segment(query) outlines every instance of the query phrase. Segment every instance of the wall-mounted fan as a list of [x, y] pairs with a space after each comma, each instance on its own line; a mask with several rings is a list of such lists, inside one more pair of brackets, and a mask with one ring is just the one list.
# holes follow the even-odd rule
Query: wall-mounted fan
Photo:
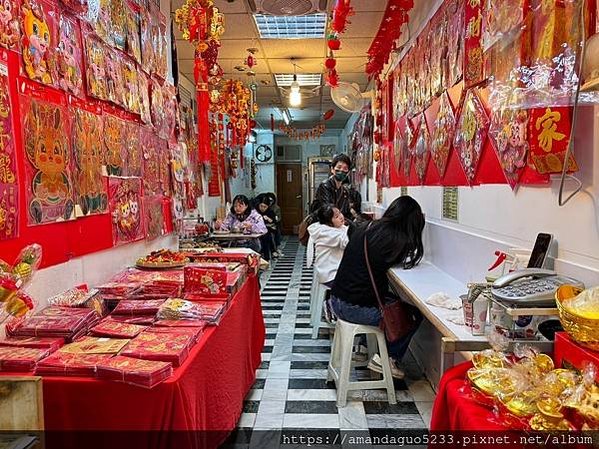
[[359, 85], [355, 83], [339, 82], [337, 87], [331, 88], [331, 96], [334, 103], [341, 109], [349, 113], [359, 112], [364, 105], [364, 98], [371, 96], [368, 94], [363, 94], [360, 90]]
[[268, 162], [272, 159], [273, 155], [273, 151], [271, 147], [267, 145], [262, 144], [262, 145], [257, 146], [254, 151], [254, 156], [256, 160], [262, 163], [264, 163]]

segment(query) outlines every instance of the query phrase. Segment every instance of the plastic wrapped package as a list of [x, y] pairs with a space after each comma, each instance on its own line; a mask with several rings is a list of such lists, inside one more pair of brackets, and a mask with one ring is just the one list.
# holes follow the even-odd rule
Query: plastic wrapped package
[[148, 124], [152, 123], [151, 111], [150, 96], [150, 82], [148, 76], [142, 72], [138, 72], [138, 79], [140, 102], [140, 116], [143, 123]]
[[58, 8], [55, 2], [40, 0], [23, 0], [21, 4], [21, 20], [22, 28], [21, 47], [24, 73], [31, 79], [47, 85], [52, 85], [51, 67], [54, 61], [58, 30]]
[[74, 159], [74, 181], [77, 205], [76, 216], [107, 213], [108, 209], [108, 192], [102, 175], [103, 155], [103, 121], [102, 116], [81, 109], [73, 108], [72, 136]]
[[189, 354], [189, 351], [195, 340], [193, 336], [188, 333], [183, 333], [169, 332], [168, 336], [163, 333], [147, 330], [131, 340], [127, 346], [122, 351], [120, 355], [148, 360], [155, 360], [167, 362], [171, 362], [175, 366], [179, 366], [185, 361]]
[[100, 379], [123, 382], [129, 384], [147, 388], [152, 388], [169, 378], [172, 374], [172, 364], [168, 362], [155, 361], [121, 356], [117, 356], [102, 362], [97, 365], [97, 377]]
[[152, 123], [159, 137], [164, 138], [165, 134], [166, 114], [166, 109], [165, 92], [162, 86], [158, 80], [152, 78], [151, 83], [151, 109]]
[[124, 59], [122, 65], [123, 76], [125, 108], [131, 112], [139, 114], [140, 112], [140, 105], [141, 101], [139, 89], [138, 71], [137, 67], [133, 61], [128, 59]]
[[127, 29], [126, 40], [126, 48], [127, 52], [135, 61], [138, 65], [142, 63], [140, 33], [140, 27], [139, 6], [138, 6], [132, 2], [127, 2], [125, 11], [127, 20], [126, 25]]
[[50, 353], [54, 352], [64, 345], [64, 338], [50, 337], [8, 337], [0, 341], [0, 346], [30, 348], [45, 349]]
[[126, 50], [127, 34], [127, 15], [128, 9], [125, 4], [125, 0], [110, 0], [110, 21], [111, 25], [112, 39], [116, 48], [123, 51]]
[[122, 338], [133, 338], [146, 329], [146, 326], [122, 322], [115, 320], [111, 317], [107, 317], [90, 331], [92, 335], [101, 337]]
[[61, 0], [61, 2], [67, 10], [68, 10], [72, 13], [77, 15], [81, 17], [86, 17], [89, 11], [88, 0]]
[[49, 353], [48, 349], [17, 347], [0, 346], [0, 371], [17, 372], [28, 372], [33, 370], [37, 361], [47, 356]]
[[155, 54], [154, 43], [152, 39], [152, 35], [153, 19], [149, 11], [145, 8], [141, 8], [140, 13], [141, 46], [142, 66], [143, 70], [149, 75], [153, 73], [153, 69], [155, 65]]
[[140, 144], [140, 126], [134, 122], [127, 122], [125, 126], [126, 128], [126, 149], [127, 156], [126, 158], [127, 162], [125, 166], [125, 174], [128, 176], [132, 176], [141, 177], [142, 173], [142, 156], [143, 150]]
[[487, 138], [489, 123], [487, 113], [475, 89], [470, 89], [466, 94], [457, 124], [457, 128], [454, 138], [454, 148], [457, 153], [468, 182], [471, 184], [474, 180], [483, 148]]
[[60, 348], [58, 352], [62, 353], [81, 354], [117, 354], [131, 340], [127, 339], [123, 339], [89, 336], [85, 336], [75, 341]]
[[169, 339], [171, 335], [179, 336], [184, 335], [191, 337], [191, 345], [196, 344], [200, 339], [203, 334], [203, 330], [205, 326], [182, 326], [176, 327], [170, 326], [158, 326], [154, 325], [146, 331], [159, 334], [164, 334], [165, 338]]
[[164, 233], [163, 200], [162, 195], [156, 195], [154, 196], [148, 196], [144, 197], [144, 214], [145, 218], [144, 221], [145, 235], [147, 240], [153, 240], [163, 235]]
[[165, 300], [163, 299], [158, 299], [156, 300], [121, 300], [112, 313], [116, 315], [155, 315]]
[[[27, 95], [20, 95], [24, 147], [27, 161], [25, 167], [27, 216], [29, 225], [36, 225], [71, 219], [75, 219], [73, 188], [71, 172], [72, 157], [70, 137], [70, 117], [66, 106], [47, 102], [33, 98]], [[51, 160], [42, 155], [50, 144], [54, 149], [54, 156]]]
[[414, 149], [414, 162], [416, 173], [421, 184], [423, 185], [430, 157], [431, 140], [426, 117], [423, 112], [420, 118], [419, 130]]
[[95, 36], [93, 32], [86, 30], [84, 33], [84, 38], [86, 61], [86, 70], [87, 92], [89, 96], [102, 100], [108, 100], [106, 72], [105, 51], [105, 47], [100, 39]]
[[141, 127], [141, 139], [143, 150], [143, 175], [144, 193], [147, 195], [154, 195], [161, 194], [160, 173], [160, 165], [159, 140], [154, 133], [151, 128], [145, 127]]
[[115, 50], [114, 50], [106, 46], [104, 50], [105, 60], [107, 91], [107, 99], [117, 105], [122, 107], [126, 106], [126, 97], [124, 77], [122, 55]]
[[178, 298], [170, 298], [163, 303], [158, 311], [157, 316], [158, 320], [170, 320], [168, 321], [183, 320], [187, 321], [194, 320], [201, 320], [204, 314], [204, 310], [200, 304]]
[[19, 3], [17, 0], [3, 0], [0, 4], [3, 19], [0, 23], [0, 46], [8, 49], [17, 51], [19, 48], [19, 38], [21, 33], [21, 29], [19, 13], [20, 12]]
[[127, 156], [126, 135], [126, 122], [112, 115], [104, 115], [103, 137], [104, 145], [104, 162], [108, 176], [122, 176]]
[[83, 97], [83, 72], [82, 68], [83, 54], [81, 47], [81, 32], [79, 24], [76, 18], [63, 13], [60, 18], [59, 25], [58, 39], [52, 66], [52, 76], [54, 80], [55, 86], [77, 97]]
[[154, 19], [153, 23], [152, 32], [153, 46], [155, 50], [154, 69], [156, 75], [162, 79], [166, 78], [168, 68], [167, 55], [168, 51], [167, 38], [167, 26], [166, 17], [161, 12], [154, 9], [153, 14]]
[[186, 294], [184, 298], [197, 304], [197, 306], [201, 311], [201, 319], [212, 325], [218, 325], [220, 321], [227, 309], [228, 302], [222, 299], [210, 298], [208, 299], [196, 294]]
[[6, 328], [7, 335], [21, 337], [61, 337], [68, 341], [71, 341], [87, 333], [89, 329], [96, 325], [99, 321], [100, 317], [96, 311], [88, 308], [67, 308], [55, 306], [49, 306], [24, 320], [13, 327], [9, 324]]
[[446, 171], [449, 155], [453, 142], [454, 134], [456, 126], [456, 119], [452, 104], [448, 94], [444, 91], [439, 100], [439, 110], [435, 120], [431, 146], [431, 153], [433, 161], [438, 171], [440, 177], [444, 176]]
[[143, 215], [141, 199], [142, 186], [140, 178], [123, 178], [111, 177], [109, 180], [109, 201], [113, 227], [113, 241], [115, 245], [118, 245], [139, 240], [143, 238], [144, 234], [143, 229]]
[[55, 353], [37, 363], [35, 370], [35, 374], [44, 376], [48, 375], [86, 377], [95, 377], [97, 365], [110, 359], [113, 356], [109, 354], [78, 354], [55, 352]]
[[112, 0], [98, 0], [98, 5], [95, 20], [90, 20], [90, 23], [94, 25], [94, 29], [98, 37], [108, 45], [113, 46], [114, 42], [112, 34], [111, 11], [111, 4]]

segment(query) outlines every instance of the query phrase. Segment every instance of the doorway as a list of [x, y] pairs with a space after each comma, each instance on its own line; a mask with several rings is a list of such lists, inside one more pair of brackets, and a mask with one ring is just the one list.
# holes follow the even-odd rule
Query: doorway
[[278, 203], [281, 209], [282, 221], [282, 233], [286, 235], [297, 234], [297, 230], [298, 226], [303, 219], [303, 186], [302, 167], [301, 163], [282, 163], [276, 165], [277, 185], [277, 193]]

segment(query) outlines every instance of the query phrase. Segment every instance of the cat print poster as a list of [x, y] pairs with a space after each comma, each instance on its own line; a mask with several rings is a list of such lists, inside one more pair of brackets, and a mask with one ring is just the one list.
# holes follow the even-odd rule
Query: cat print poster
[[115, 246], [139, 240], [144, 237], [144, 229], [142, 221], [141, 182], [141, 178], [109, 177], [109, 202], [113, 228], [113, 242]]

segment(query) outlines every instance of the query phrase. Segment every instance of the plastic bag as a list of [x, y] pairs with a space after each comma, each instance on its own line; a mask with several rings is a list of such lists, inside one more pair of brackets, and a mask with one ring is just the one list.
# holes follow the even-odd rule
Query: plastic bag
[[86, 52], [86, 70], [87, 92], [89, 96], [104, 100], [108, 100], [105, 60], [105, 48], [101, 40], [96, 37], [91, 31], [86, 31], [84, 40]]

